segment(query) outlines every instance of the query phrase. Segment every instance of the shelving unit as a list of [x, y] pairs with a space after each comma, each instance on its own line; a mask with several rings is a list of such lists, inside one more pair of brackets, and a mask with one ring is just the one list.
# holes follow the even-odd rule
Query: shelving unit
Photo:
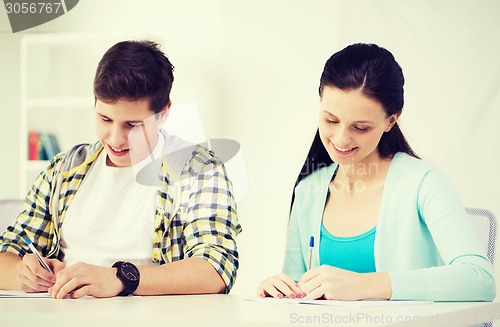
[[48, 166], [49, 161], [28, 160], [28, 134], [30, 130], [43, 130], [55, 134], [63, 152], [78, 143], [88, 143], [96, 141], [92, 110], [94, 102], [92, 87], [93, 79], [98, 62], [104, 53], [117, 40], [108, 36], [79, 34], [35, 34], [24, 36], [21, 41], [20, 56], [20, 124], [19, 129], [20, 151], [20, 174], [19, 178], [20, 188], [20, 197], [24, 197], [37, 175]]

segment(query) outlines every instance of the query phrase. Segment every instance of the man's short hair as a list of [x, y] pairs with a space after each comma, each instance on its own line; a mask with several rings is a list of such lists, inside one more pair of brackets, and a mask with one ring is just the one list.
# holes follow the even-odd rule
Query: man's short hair
[[95, 99], [108, 103], [113, 103], [121, 99], [129, 101], [148, 100], [150, 109], [155, 113], [157, 113], [164, 109], [170, 102], [170, 93], [174, 79], [173, 74], [173, 66], [167, 57], [159, 48], [157, 43], [150, 41], [124, 41], [116, 44], [109, 49], [103, 56], [98, 65], [94, 81], [94, 93]]

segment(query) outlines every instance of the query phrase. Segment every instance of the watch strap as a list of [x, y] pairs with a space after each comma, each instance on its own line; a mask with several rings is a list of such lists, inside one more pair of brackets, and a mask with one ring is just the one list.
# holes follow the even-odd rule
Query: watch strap
[[126, 264], [133, 266], [137, 272], [139, 278], [139, 272], [136, 266], [133, 264], [129, 262], [118, 261], [113, 264], [112, 268], [117, 268], [116, 276], [121, 280], [124, 285], [124, 289], [117, 295], [120, 296], [127, 296], [133, 293], [137, 288], [139, 284], [139, 279], [138, 277], [136, 281], [133, 281], [124, 276], [122, 271], [122, 267], [125, 263]]

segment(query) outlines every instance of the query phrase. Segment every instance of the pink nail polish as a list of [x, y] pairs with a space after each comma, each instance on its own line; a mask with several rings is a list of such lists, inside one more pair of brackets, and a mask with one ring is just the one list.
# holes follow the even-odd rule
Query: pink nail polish
[[280, 299], [284, 298], [283, 297], [283, 294], [280, 293], [276, 296]]
[[295, 299], [296, 297], [297, 296], [293, 293], [289, 296], [291, 299]]
[[302, 299], [304, 297], [303, 294], [299, 294], [298, 293], [297, 298]]
[[266, 294], [262, 293], [258, 295], [262, 298], [266, 297], [265, 296], [265, 295]]

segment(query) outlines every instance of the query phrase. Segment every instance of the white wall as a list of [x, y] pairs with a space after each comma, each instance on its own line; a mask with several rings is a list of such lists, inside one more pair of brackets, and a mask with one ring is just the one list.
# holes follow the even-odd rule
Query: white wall
[[[173, 100], [182, 103], [195, 100], [198, 104], [208, 136], [233, 138], [241, 143], [248, 169], [249, 189], [247, 196], [239, 202], [239, 214], [244, 230], [239, 239], [241, 266], [234, 292], [251, 293], [262, 278], [281, 269], [290, 197], [293, 183], [315, 132], [318, 106], [317, 87], [324, 61], [333, 53], [353, 42], [372, 42], [388, 48], [402, 66], [406, 79], [404, 112], [401, 120], [403, 131], [418, 154], [443, 168], [451, 178], [465, 206], [489, 208], [500, 217], [500, 171], [497, 122], [500, 118], [500, 60], [500, 47], [498, 43], [500, 2], [493, 0], [466, 0], [292, 1], [263, 0], [243, 1], [129, 1], [85, 0], [63, 17], [27, 32], [37, 31], [41, 28], [61, 33], [115, 33], [126, 38], [138, 36], [154, 38], [160, 42], [176, 67]], [[17, 35], [1, 35], [2, 53], [0, 84], [4, 101], [10, 105], [2, 110], [12, 123], [0, 129], [4, 153], [16, 153], [18, 145], [7, 135], [18, 135], [15, 127], [17, 103], [18, 65]], [[17, 196], [16, 156], [11, 160], [2, 160], [0, 196]]]
[[19, 111], [19, 99], [17, 90], [20, 81], [19, 76], [19, 38], [0, 34], [0, 44], [2, 45], [0, 65], [0, 70], [2, 73], [0, 77], [0, 87], [2, 99], [2, 109], [0, 109], [3, 118], [7, 122], [0, 130], [0, 143], [3, 150], [2, 155], [0, 175], [0, 198], [17, 196], [18, 192], [18, 177], [19, 171], [18, 167], [19, 149], [18, 139]]

